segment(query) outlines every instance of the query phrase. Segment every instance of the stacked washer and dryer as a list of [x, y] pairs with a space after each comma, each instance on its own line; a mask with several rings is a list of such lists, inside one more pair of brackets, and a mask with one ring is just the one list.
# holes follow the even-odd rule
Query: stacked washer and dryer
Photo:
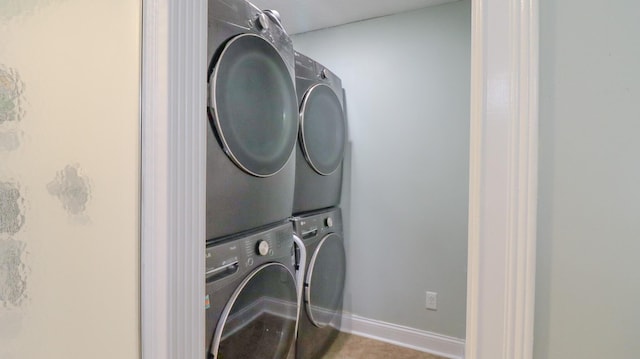
[[295, 150], [299, 120], [294, 78], [294, 54], [291, 40], [270, 16], [249, 3], [241, 0], [210, 0], [208, 32], [208, 102], [206, 230], [206, 341], [208, 358], [284, 358], [294, 345], [299, 312], [299, 288], [296, 280], [294, 248], [291, 218], [295, 176]]
[[296, 87], [300, 108], [300, 128], [296, 150], [295, 189], [292, 220], [297, 237], [302, 240], [304, 250], [302, 256], [306, 267], [299, 272], [299, 283], [302, 288], [303, 301], [296, 345], [296, 359], [306, 359], [319, 358], [336, 338], [341, 319], [343, 294], [346, 272], [346, 259], [343, 237], [342, 215], [339, 206], [342, 186], [343, 160], [347, 138], [347, 132], [343, 90], [340, 78], [319, 63], [296, 51], [295, 56]]
[[342, 240], [342, 225], [339, 204], [346, 131], [341, 83], [338, 77], [320, 65], [293, 50], [292, 41], [282, 27], [276, 13], [268, 10], [262, 11], [245, 0], [209, 0], [208, 20], [208, 101], [206, 231], [206, 358], [318, 358], [336, 336], [341, 312], [346, 262]]

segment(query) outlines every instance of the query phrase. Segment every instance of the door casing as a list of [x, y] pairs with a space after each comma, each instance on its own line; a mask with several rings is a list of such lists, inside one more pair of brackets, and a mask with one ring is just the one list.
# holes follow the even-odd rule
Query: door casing
[[[465, 359], [528, 359], [532, 357], [535, 279], [538, 101], [538, 0], [472, 0], [471, 102], [468, 273]], [[206, 62], [207, 0], [143, 0], [141, 120], [142, 139], [141, 244], [141, 355], [143, 359], [204, 358], [204, 275], [206, 128]]]

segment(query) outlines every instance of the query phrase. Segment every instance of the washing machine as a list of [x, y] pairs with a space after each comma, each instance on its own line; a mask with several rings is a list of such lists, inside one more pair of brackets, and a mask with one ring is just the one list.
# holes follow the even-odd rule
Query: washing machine
[[339, 334], [339, 329], [341, 322], [344, 286], [346, 275], [346, 258], [343, 239], [343, 228], [340, 208], [331, 209], [292, 218], [296, 235], [304, 244], [302, 254], [298, 254], [299, 259], [305, 259], [301, 284], [302, 300], [296, 344], [296, 359], [320, 359]]
[[296, 51], [295, 60], [296, 89], [299, 102], [300, 120], [296, 158], [295, 192], [294, 196], [293, 213], [297, 214], [338, 205], [340, 201], [341, 186], [343, 170], [342, 165], [347, 137], [347, 123], [344, 108], [344, 99], [342, 85], [340, 78], [324, 66], [304, 55]]
[[295, 147], [297, 139], [299, 118], [297, 97], [295, 92], [294, 55], [291, 39], [282, 28], [272, 12], [262, 11], [248, 2], [241, 0], [210, 0], [208, 11], [208, 116], [207, 151], [206, 230], [207, 240], [215, 239], [272, 223], [288, 218], [292, 212], [295, 175]]
[[293, 352], [299, 313], [299, 288], [296, 281], [294, 245], [292, 223], [287, 221], [265, 229], [215, 242], [206, 248], [206, 331], [207, 359], [257, 358], [284, 359]]

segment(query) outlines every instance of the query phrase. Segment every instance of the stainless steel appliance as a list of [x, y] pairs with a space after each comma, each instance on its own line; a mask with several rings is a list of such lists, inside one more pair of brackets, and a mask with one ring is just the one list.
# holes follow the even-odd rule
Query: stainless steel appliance
[[294, 77], [294, 54], [291, 40], [270, 12], [263, 12], [248, 2], [241, 0], [210, 0], [208, 11], [208, 106], [207, 163], [206, 234], [208, 240], [222, 237], [279, 221], [291, 216], [294, 187], [295, 173], [294, 147], [296, 143], [299, 119]]
[[[330, 346], [338, 335], [341, 322], [344, 286], [346, 274], [346, 258], [343, 240], [343, 228], [340, 208], [331, 209], [293, 218], [295, 232], [305, 245], [299, 260], [304, 265], [301, 285], [303, 302], [299, 319], [298, 336], [296, 343], [296, 359], [305, 359], [320, 358]], [[303, 256], [307, 261], [301, 261]]]
[[295, 69], [297, 96], [299, 101], [300, 121], [300, 127], [296, 152], [296, 168], [293, 213], [297, 214], [338, 205], [340, 201], [340, 196], [343, 170], [342, 163], [347, 137], [347, 127], [344, 109], [344, 99], [342, 86], [340, 78], [322, 65], [300, 53], [295, 52]]
[[206, 330], [207, 359], [256, 358], [285, 359], [293, 349], [299, 312], [299, 295], [295, 274], [295, 264], [292, 222], [285, 222], [269, 228], [209, 245], [206, 249]]

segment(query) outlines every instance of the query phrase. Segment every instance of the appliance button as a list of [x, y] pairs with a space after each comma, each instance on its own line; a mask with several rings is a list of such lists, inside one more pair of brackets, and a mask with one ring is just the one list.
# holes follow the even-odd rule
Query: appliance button
[[260, 13], [257, 18], [257, 20], [256, 22], [260, 31], [265, 31], [269, 29], [269, 22], [266, 14], [262, 13]]
[[325, 220], [325, 225], [328, 227], [332, 227], [333, 225], [333, 221], [331, 217], [327, 217]]
[[269, 253], [270, 247], [268, 242], [264, 240], [259, 240], [257, 243], [257, 245], [256, 250], [258, 255], [263, 256], [267, 255]]

